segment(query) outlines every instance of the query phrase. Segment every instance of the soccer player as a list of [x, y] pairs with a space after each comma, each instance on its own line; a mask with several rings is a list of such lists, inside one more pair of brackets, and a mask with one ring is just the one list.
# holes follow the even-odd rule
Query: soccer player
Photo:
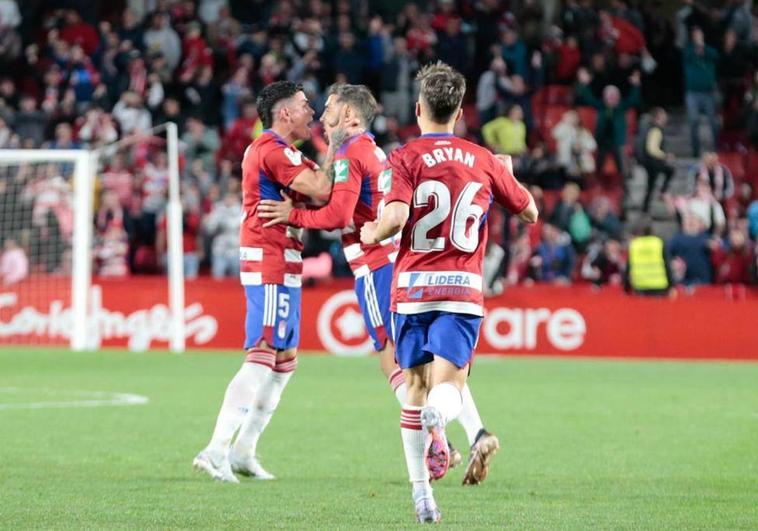
[[[265, 130], [246, 150], [242, 164], [243, 217], [240, 239], [241, 280], [246, 298], [245, 343], [246, 359], [228, 386], [211, 441], [194, 459], [193, 465], [219, 481], [239, 483], [233, 472], [262, 479], [274, 478], [260, 464], [256, 456], [257, 441], [273, 415], [284, 389], [297, 366], [296, 349], [298, 344], [301, 294], [302, 250], [301, 231], [285, 225], [264, 227], [256, 212], [261, 200], [278, 198], [283, 190], [322, 201], [328, 200], [332, 184], [331, 168], [335, 152], [355, 126], [342, 115], [333, 129], [325, 162], [326, 173], [304, 156], [292, 143], [310, 137], [309, 125], [314, 114], [300, 85], [286, 81], [272, 83], [261, 91], [257, 101], [258, 111]], [[230, 448], [231, 440], [239, 427], [239, 433], [234, 445]]]
[[[529, 224], [537, 220], [537, 209], [529, 192], [515, 180], [511, 170], [488, 150], [453, 135], [455, 123], [462, 117], [461, 103], [465, 92], [465, 81], [462, 75], [442, 62], [422, 68], [417, 77], [420, 87], [416, 116], [422, 135], [394, 152], [390, 158], [391, 184], [380, 220], [363, 224], [360, 241], [368, 245], [375, 244], [402, 229], [399, 253], [395, 265], [392, 297], [393, 325], [397, 358], [408, 386], [406, 403], [401, 410], [401, 433], [417, 516], [419, 522], [439, 522], [441, 514], [434, 500], [429, 480], [442, 477], [450, 464], [445, 434], [445, 425], [459, 415], [462, 403], [461, 391], [466, 381], [483, 314], [482, 268], [487, 236], [486, 215], [493, 199]], [[488, 461], [482, 458], [477, 465], [485, 475]]]
[[[361, 244], [359, 234], [364, 223], [377, 220], [391, 174], [387, 168], [385, 154], [375, 143], [368, 129], [376, 113], [377, 104], [369, 89], [362, 85], [335, 85], [328, 98], [321, 120], [327, 135], [338, 125], [341, 113], [361, 123], [355, 135], [347, 138], [334, 157], [334, 184], [331, 197], [327, 205], [317, 210], [295, 209], [292, 200], [284, 194], [283, 200], [262, 200], [258, 209], [258, 216], [269, 220], [265, 227], [284, 222], [291, 226], [324, 230], [343, 229], [342, 240], [345, 256], [355, 276], [355, 290], [368, 332], [379, 355], [381, 367], [402, 407], [406, 400], [406, 386], [402, 370], [396, 365], [394, 346], [388, 335], [390, 326], [390, 296], [394, 262], [397, 255], [397, 247], [390, 239], [371, 245]], [[459, 419], [465, 430], [471, 447], [478, 445], [487, 449], [488, 456], [500, 447], [496, 437], [485, 430], [468, 385], [463, 388], [463, 406]], [[467, 470], [463, 484], [474, 484], [483, 479]], [[462, 458], [457, 450], [451, 448], [451, 467], [459, 463]]]

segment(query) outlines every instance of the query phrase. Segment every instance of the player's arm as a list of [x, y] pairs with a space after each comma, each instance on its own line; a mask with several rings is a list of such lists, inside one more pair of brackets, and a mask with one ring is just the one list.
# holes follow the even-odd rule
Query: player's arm
[[282, 191], [283, 201], [262, 200], [258, 208], [258, 217], [270, 219], [263, 226], [268, 227], [279, 223], [283, 223], [302, 228], [330, 230], [345, 228], [351, 221], [358, 199], [358, 193], [345, 188], [334, 188], [328, 203], [324, 207], [314, 210], [294, 208], [292, 199]]
[[337, 152], [347, 138], [354, 133], [359, 124], [355, 119], [348, 119], [344, 111], [338, 125], [332, 129], [329, 135], [329, 144], [323, 164], [323, 170], [318, 168], [306, 168], [295, 177], [289, 185], [291, 189], [323, 203], [327, 202], [331, 193], [334, 179], [334, 160]]
[[495, 177], [493, 181], [493, 192], [496, 201], [521, 220], [526, 223], [536, 223], [539, 214], [532, 194], [520, 183], [514, 177], [511, 157], [507, 155], [496, 155], [497, 163], [495, 170]]
[[364, 224], [361, 230], [361, 241], [365, 244], [376, 244], [393, 236], [399, 232], [407, 222], [410, 213], [408, 204], [400, 201], [393, 201], [385, 206], [378, 222], [369, 222]]

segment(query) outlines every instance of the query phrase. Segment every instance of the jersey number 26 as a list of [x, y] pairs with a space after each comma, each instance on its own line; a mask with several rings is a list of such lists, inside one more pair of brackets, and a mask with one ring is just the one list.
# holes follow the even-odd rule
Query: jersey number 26
[[476, 250], [479, 242], [479, 224], [484, 211], [482, 207], [474, 203], [475, 196], [482, 186], [481, 183], [471, 182], [467, 183], [458, 197], [452, 209], [452, 218], [448, 237], [443, 236], [429, 238], [428, 233], [451, 216], [451, 194], [449, 189], [444, 183], [434, 180], [422, 182], [415, 190], [413, 200], [413, 208], [427, 207], [431, 196], [435, 197], [435, 205], [433, 209], [418, 220], [413, 227], [411, 241], [412, 250], [418, 252], [428, 252], [445, 250], [448, 238], [453, 246], [463, 252], [472, 253]]

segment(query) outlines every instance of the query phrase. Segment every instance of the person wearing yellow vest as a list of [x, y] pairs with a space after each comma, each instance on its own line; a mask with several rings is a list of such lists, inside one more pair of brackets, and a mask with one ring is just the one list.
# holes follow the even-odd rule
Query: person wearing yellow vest
[[629, 255], [627, 269], [627, 288], [633, 293], [649, 295], [663, 295], [667, 294], [670, 286], [669, 275], [665, 255], [664, 243], [661, 238], [652, 234], [651, 228], [648, 223], [629, 243]]

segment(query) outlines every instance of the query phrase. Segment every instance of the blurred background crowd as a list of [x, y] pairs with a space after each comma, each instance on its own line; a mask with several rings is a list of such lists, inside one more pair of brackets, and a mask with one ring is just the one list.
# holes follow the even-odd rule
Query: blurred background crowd
[[[457, 134], [514, 157], [517, 177], [531, 188], [541, 210], [541, 222], [526, 228], [499, 210], [489, 217], [491, 241], [487, 259], [487, 285], [492, 293], [519, 282], [629, 284], [630, 241], [640, 237], [660, 241], [668, 285], [756, 284], [758, 145], [758, 10], [748, 1], [439, 0], [413, 2], [354, 0], [140, 0], [84, 1], [0, 0], [0, 148], [103, 149], [98, 171], [95, 216], [95, 274], [114, 276], [161, 273], [165, 266], [168, 165], [164, 137], [148, 134], [153, 126], [172, 120], [180, 126], [185, 275], [237, 276], [240, 209], [240, 164], [245, 148], [261, 130], [254, 97], [267, 84], [284, 78], [302, 83], [318, 117], [331, 83], [365, 83], [383, 106], [372, 127], [377, 142], [387, 153], [418, 134], [414, 116], [415, 72], [429, 61], [443, 60], [465, 74], [469, 88]], [[0, 168], [0, 213], [3, 237], [0, 276], [7, 285], [33, 272], [66, 273], [72, 226], [70, 165], [36, 164]], [[336, 232], [310, 231], [306, 245], [306, 273], [314, 277], [350, 276]], [[316, 122], [312, 139], [299, 147], [317, 161], [327, 148]]]

